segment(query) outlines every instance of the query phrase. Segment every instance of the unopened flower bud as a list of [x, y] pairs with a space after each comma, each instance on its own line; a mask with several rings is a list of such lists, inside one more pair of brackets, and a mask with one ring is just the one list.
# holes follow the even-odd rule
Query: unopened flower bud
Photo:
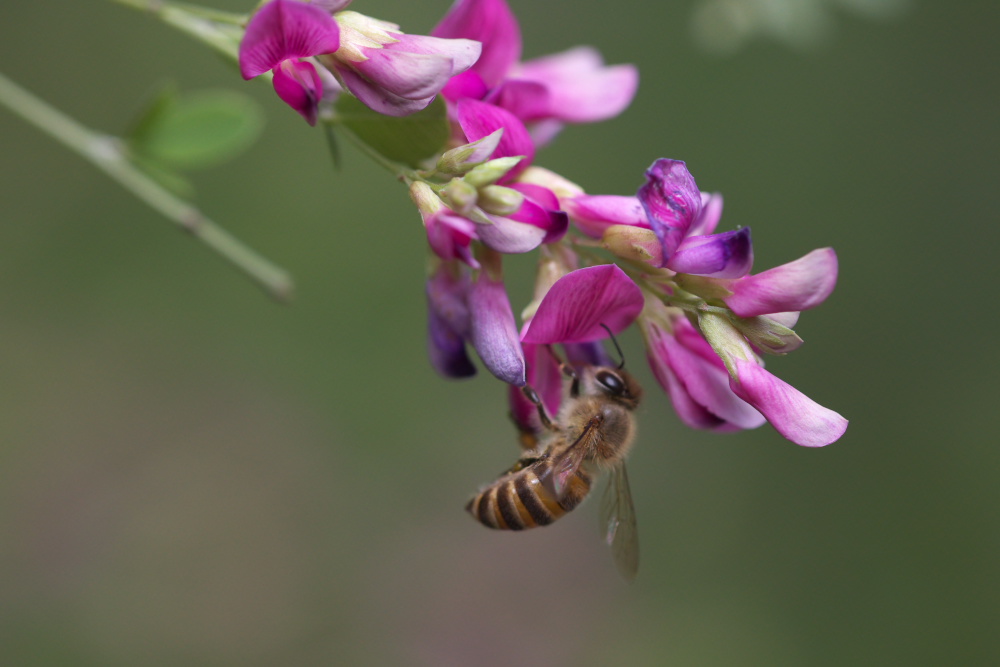
[[426, 218], [441, 210], [445, 206], [440, 198], [428, 184], [422, 181], [415, 181], [410, 186], [410, 197], [423, 217]]
[[662, 247], [655, 234], [651, 229], [626, 225], [612, 225], [605, 230], [602, 237], [602, 246], [621, 258], [646, 263], [658, 268], [662, 263]]
[[436, 171], [444, 174], [459, 175], [465, 174], [486, 160], [494, 151], [498, 145], [503, 133], [503, 127], [476, 141], [456, 147], [443, 153], [436, 166]]
[[460, 214], [465, 215], [477, 205], [478, 195], [476, 188], [470, 185], [461, 179], [457, 178], [453, 178], [440, 192], [441, 199], [454, 211]]
[[463, 178], [466, 182], [477, 189], [494, 183], [501, 179], [521, 161], [523, 157], [504, 157], [491, 160], [475, 167], [466, 174]]
[[698, 317], [698, 327], [702, 334], [725, 365], [731, 377], [736, 377], [737, 372], [736, 361], [758, 361], [756, 357], [743, 335], [725, 315], [711, 312], [699, 312]]
[[496, 185], [487, 185], [479, 190], [478, 205], [485, 211], [494, 215], [509, 216], [519, 209], [524, 201], [524, 195], [517, 191], [507, 187]]
[[734, 315], [729, 318], [732, 322], [749, 341], [762, 351], [773, 354], [786, 354], [798, 348], [804, 342], [792, 329], [767, 316], [758, 316], [744, 319]]
[[686, 291], [701, 297], [707, 300], [722, 300], [732, 295], [732, 291], [727, 286], [733, 281], [725, 279], [713, 278], [690, 274], [678, 273], [675, 279], [676, 284]]
[[560, 199], [576, 197], [584, 194], [584, 190], [579, 186], [558, 174], [547, 169], [533, 165], [524, 170], [518, 178], [518, 182], [542, 186], [550, 190]]
[[400, 33], [399, 25], [383, 21], [352, 11], [340, 11], [334, 17], [340, 27], [340, 48], [335, 52], [334, 57], [343, 61], [356, 62], [363, 62], [369, 59], [364, 53], [364, 49], [381, 49], [383, 45], [400, 41], [389, 33]]

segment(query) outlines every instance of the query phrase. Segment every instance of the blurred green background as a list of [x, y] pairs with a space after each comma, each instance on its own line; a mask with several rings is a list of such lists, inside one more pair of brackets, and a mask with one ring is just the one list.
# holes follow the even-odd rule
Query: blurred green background
[[[321, 135], [280, 103], [265, 82], [244, 83], [230, 64], [151, 18], [107, 2], [1, 3], [0, 54], [6, 74], [91, 127], [120, 133], [159, 84], [172, 79], [183, 90], [224, 87], [252, 93], [267, 111], [262, 140], [238, 161], [194, 174], [201, 208], [231, 231], [293, 272], [299, 291], [291, 306], [276, 306], [238, 274], [79, 158], [0, 109], [0, 659], [3, 665], [924, 665], [1000, 663], [1000, 514], [996, 310], [986, 290], [997, 278], [998, 20], [997, 3], [917, 1], [895, 21], [868, 20], [836, 8], [829, 40], [810, 51], [762, 39], [725, 58], [699, 50], [690, 28], [692, 1], [511, 0], [523, 26], [526, 58], [591, 43], [611, 62], [636, 62], [643, 80], [633, 107], [610, 123], [568, 129], [537, 160], [596, 193], [634, 193], [648, 164], [660, 156], [686, 159], [700, 186], [726, 195], [723, 229], [753, 226], [758, 271], [832, 245], [841, 259], [840, 286], [829, 301], [799, 322], [806, 347], [768, 367], [811, 397], [852, 419], [844, 439], [822, 450], [799, 449], [769, 428], [731, 435], [709, 435], [683, 427], [646, 367], [635, 330], [623, 337], [629, 365], [649, 389], [630, 469], [642, 540], [642, 566], [634, 586], [620, 581], [597, 534], [594, 501], [548, 529], [517, 535], [487, 531], [465, 516], [466, 497], [512, 462], [517, 453], [500, 383], [485, 375], [461, 384], [435, 377], [425, 358], [424, 235], [404, 189], [348, 145], [335, 172]], [[449, 1], [358, 0], [353, 8], [425, 33], [447, 9]], [[533, 257], [507, 263], [515, 312], [529, 299]], [[248, 2], [218, 0], [217, 7], [244, 11]]]

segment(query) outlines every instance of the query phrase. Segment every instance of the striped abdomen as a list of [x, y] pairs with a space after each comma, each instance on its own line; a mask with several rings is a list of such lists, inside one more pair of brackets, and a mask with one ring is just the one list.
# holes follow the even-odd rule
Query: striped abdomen
[[520, 469], [505, 475], [472, 498], [465, 508], [480, 522], [489, 528], [519, 530], [549, 524], [573, 509], [585, 498], [591, 487], [591, 476], [581, 467], [570, 478], [562, 498], [558, 499], [553, 492], [551, 483], [547, 483], [552, 474], [552, 458], [543, 457]]

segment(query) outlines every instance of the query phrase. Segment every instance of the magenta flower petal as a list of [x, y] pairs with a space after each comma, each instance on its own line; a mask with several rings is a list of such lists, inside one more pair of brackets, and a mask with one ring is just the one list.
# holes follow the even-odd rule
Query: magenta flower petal
[[692, 224], [688, 231], [688, 235], [692, 236], [697, 235], [705, 235], [712, 234], [720, 221], [723, 209], [723, 198], [721, 194], [717, 193], [703, 193], [701, 195], [702, 205], [701, 212]]
[[748, 274], [753, 264], [753, 252], [749, 226], [742, 229], [728, 232], [703, 236], [691, 236], [684, 239], [677, 248], [674, 254], [666, 263], [666, 267], [677, 272], [719, 278], [739, 278]]
[[322, 83], [319, 75], [312, 63], [287, 59], [274, 69], [272, 83], [276, 93], [280, 98], [306, 119], [309, 124], [315, 126], [317, 119], [319, 101], [322, 97]]
[[615, 225], [626, 225], [650, 228], [648, 218], [642, 205], [637, 197], [610, 195], [580, 195], [563, 201], [563, 207], [581, 231], [594, 238], [600, 238], [608, 227]]
[[251, 79], [275, 68], [284, 60], [311, 57], [319, 54], [336, 52], [340, 44], [340, 33], [338, 25], [332, 16], [318, 7], [295, 0], [271, 0], [257, 11], [248, 24], [239, 48], [239, 63], [242, 76], [246, 79]]
[[482, 46], [480, 42], [467, 39], [446, 39], [430, 36], [399, 33], [394, 35], [398, 41], [383, 47], [392, 50], [418, 54], [436, 55], [447, 57], [451, 62], [453, 76], [466, 71], [475, 64], [481, 54]]
[[468, 301], [470, 316], [470, 340], [484, 364], [496, 377], [510, 384], [522, 387], [526, 382], [525, 360], [512, 310], [502, 281], [490, 279], [485, 269], [469, 291]]
[[474, 100], [464, 99], [457, 103], [457, 119], [469, 142], [475, 141], [491, 134], [498, 129], [503, 128], [504, 132], [493, 158], [521, 156], [526, 157], [503, 178], [501, 182], [512, 180], [529, 166], [533, 160], [535, 151], [534, 145], [523, 123], [510, 112], [490, 104]]
[[428, 310], [428, 354], [433, 367], [442, 375], [446, 377], [459, 378], [473, 376], [477, 371], [466, 354], [465, 342], [469, 328], [469, 313], [465, 301], [468, 283], [464, 276], [454, 277], [449, 270], [443, 266], [438, 272], [428, 280], [426, 287]]
[[683, 423], [693, 428], [720, 432], [740, 430], [735, 426], [730, 424], [708, 410], [694, 399], [670, 368], [665, 359], [649, 350], [647, 359], [655, 377], [660, 385], [667, 393], [676, 412]]
[[605, 66], [599, 52], [589, 47], [579, 47], [523, 63], [512, 73], [511, 79], [533, 81], [544, 85], [549, 94], [549, 107], [545, 115], [567, 122], [593, 122], [611, 118], [622, 112], [633, 100], [638, 84], [638, 70], [632, 65]]
[[794, 388], [768, 372], [756, 363], [736, 359], [737, 379], [729, 379], [734, 392], [761, 412], [778, 432], [791, 441], [802, 446], [817, 447], [828, 445], [841, 437], [848, 427], [848, 421], [839, 414], [816, 403]]
[[490, 103], [508, 110], [523, 121], [528, 122], [548, 117], [551, 104], [549, 91], [544, 84], [532, 81], [508, 80], [503, 82], [491, 92], [487, 99]]
[[665, 260], [669, 260], [680, 243], [688, 234], [693, 222], [700, 213], [702, 204], [701, 194], [694, 180], [684, 162], [662, 158], [654, 162], [646, 173], [647, 182], [639, 190], [637, 195], [647, 214], [650, 225], [662, 245]]
[[383, 88], [394, 95], [407, 99], [414, 100], [435, 96], [447, 82], [452, 72], [452, 62], [449, 57], [442, 55], [408, 53], [393, 49], [394, 43], [379, 49], [371, 49], [366, 52], [368, 59], [361, 62], [353, 63], [352, 67], [374, 85]]
[[642, 309], [644, 301], [641, 291], [619, 267], [613, 264], [607, 264], [580, 269], [569, 273], [558, 280], [548, 291], [522, 336], [523, 342], [539, 344], [585, 342], [607, 338], [607, 332], [601, 325], [609, 327], [613, 333], [619, 333], [632, 323]]
[[468, 356], [464, 339], [448, 326], [442, 317], [431, 308], [428, 309], [428, 356], [433, 367], [440, 375], [450, 378], [462, 378], [474, 376], [477, 371]]
[[456, 100], [464, 98], [469, 98], [479, 100], [483, 99], [489, 91], [487, 84], [483, 81], [481, 76], [473, 70], [468, 70], [460, 74], [453, 76], [441, 91], [441, 93], [447, 100]]
[[425, 217], [424, 222], [430, 247], [440, 257], [447, 260], [456, 259], [474, 268], [478, 268], [479, 264], [474, 258], [470, 248], [472, 240], [476, 238], [477, 226], [471, 221], [464, 217], [453, 214], [448, 209], [443, 209], [435, 214]]
[[447, 14], [431, 33], [434, 37], [471, 39], [483, 43], [482, 53], [473, 68], [490, 87], [495, 86], [520, 59], [522, 46], [520, 30], [515, 17], [504, 0], [457, 0]]
[[801, 311], [817, 306], [829, 296], [835, 287], [838, 270], [837, 256], [832, 248], [816, 249], [800, 259], [733, 282], [727, 287], [734, 293], [723, 300], [738, 316], [747, 317], [789, 311]]
[[371, 82], [353, 70], [347, 67], [337, 67], [337, 73], [341, 78], [346, 88], [364, 104], [376, 112], [395, 117], [409, 115], [425, 108], [434, 100], [434, 95], [421, 99], [413, 100], [401, 97], [390, 92], [384, 88]]
[[684, 347], [674, 336], [662, 335], [657, 352], [664, 357], [671, 371], [683, 385], [686, 392], [694, 401], [724, 422], [728, 423], [739, 429], [757, 428], [765, 422], [764, 416], [734, 393], [729, 384], [730, 377], [723, 364], [715, 358], [717, 363], [710, 362], [703, 357]]
[[526, 198], [519, 210], [510, 216], [513, 220], [530, 223], [547, 231], [542, 242], [547, 243], [556, 242], [562, 238], [568, 229], [569, 217], [564, 211], [559, 210], [559, 201], [555, 194], [547, 188], [527, 183], [516, 183], [509, 186], [513, 189], [524, 194]]

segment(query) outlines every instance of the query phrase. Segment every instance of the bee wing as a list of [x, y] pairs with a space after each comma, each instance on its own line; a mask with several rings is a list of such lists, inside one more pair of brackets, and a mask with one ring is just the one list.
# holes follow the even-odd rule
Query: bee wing
[[616, 465], [611, 469], [609, 482], [605, 489], [601, 504], [601, 528], [610, 547], [618, 570], [626, 580], [631, 581], [635, 578], [638, 568], [639, 547], [635, 512], [625, 466], [623, 462]]
[[573, 476], [578, 470], [589, 453], [593, 451], [596, 440], [599, 436], [599, 428], [603, 420], [598, 416], [590, 419], [578, 438], [560, 454], [555, 457], [553, 462], [555, 491], [558, 498], [563, 498]]
[[552, 474], [548, 482], [555, 497], [560, 499], [564, 498], [570, 482], [573, 476], [579, 469], [588, 454], [593, 448], [594, 441], [599, 432], [600, 420], [593, 417], [587, 424], [578, 438], [566, 448], [552, 456]]

